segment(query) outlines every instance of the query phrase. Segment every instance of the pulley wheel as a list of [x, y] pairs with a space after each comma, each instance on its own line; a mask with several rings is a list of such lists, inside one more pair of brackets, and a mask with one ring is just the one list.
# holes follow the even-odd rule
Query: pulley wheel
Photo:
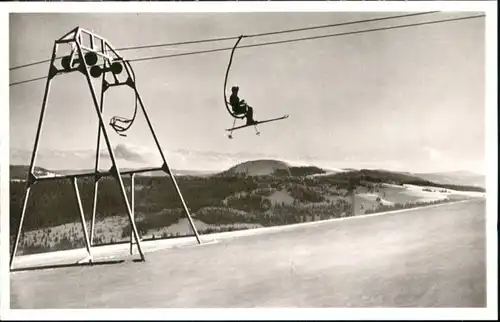
[[96, 53], [92, 52], [87, 52], [85, 55], [85, 60], [88, 66], [93, 66], [97, 63], [98, 59], [98, 57]]
[[66, 56], [62, 58], [61, 63], [62, 67], [66, 70], [69, 70], [70, 68], [70, 56]]
[[112, 72], [112, 73], [116, 75], [121, 73], [123, 69], [123, 68], [122, 64], [118, 62], [114, 62], [111, 66], [111, 68], [110, 68]]
[[102, 71], [101, 67], [97, 66], [92, 66], [90, 69], [90, 73], [92, 77], [97, 78], [101, 76], [102, 75]]

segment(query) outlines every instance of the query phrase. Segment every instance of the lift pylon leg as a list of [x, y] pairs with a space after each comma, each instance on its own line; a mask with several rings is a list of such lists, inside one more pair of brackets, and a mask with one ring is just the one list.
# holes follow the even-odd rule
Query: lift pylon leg
[[[119, 170], [111, 143], [109, 139], [109, 135], [107, 132], [103, 118], [96, 95], [94, 87], [92, 83], [91, 76], [88, 69], [87, 63], [83, 58], [81, 63], [85, 64], [85, 68], [84, 73], [89, 87], [96, 112], [98, 116], [100, 125], [102, 129], [103, 134], [106, 144], [113, 166], [114, 176], [117, 180], [119, 185], [122, 198], [126, 206], [127, 212], [128, 217], [133, 230], [134, 237], [136, 241], [139, 253], [142, 261], [145, 261], [145, 257], [142, 250], [136, 225], [134, 220], [133, 220], [130, 206], [129, 201], [127, 197], [121, 174]], [[80, 57], [85, 57], [81, 46], [77, 41], [77, 47]]]
[[85, 245], [87, 250], [88, 256], [89, 261], [92, 262], [92, 259], [91, 246], [87, 229], [87, 225], [85, 219], [83, 208], [81, 200], [77, 182], [77, 178], [73, 178], [72, 182], [75, 194], [79, 212], [83, 232], [84, 236]]
[[[135, 207], [135, 197], [134, 193], [135, 181], [135, 175], [133, 172], [130, 176], [131, 181], [130, 185], [131, 193], [131, 200], [132, 216], [134, 219], [135, 221], [135, 215], [134, 211]], [[132, 233], [132, 229], [130, 229], [130, 255], [134, 254], [133, 253], [133, 244]]]
[[158, 150], [161, 156], [163, 162], [164, 170], [169, 176], [179, 198], [180, 199], [187, 218], [190, 224], [190, 226], [197, 240], [198, 244], [202, 244], [200, 237], [192, 219], [191, 215], [180, 190], [174, 175], [171, 171], [169, 167], [165, 156], [160, 145], [152, 124], [148, 114], [145, 108], [141, 98], [137, 90], [134, 85], [134, 89], [138, 99], [140, 105], [145, 117], [147, 123], [155, 142]]
[[[97, 207], [97, 203], [99, 183], [100, 178], [97, 173], [99, 170], [100, 153], [101, 133], [102, 128], [99, 122], [97, 130], [96, 155], [96, 159], [95, 163], [94, 172], [97, 174], [94, 177], [93, 198], [92, 216], [91, 221], [90, 238], [90, 242], [93, 246], [93, 240], [95, 228], [95, 222]], [[104, 91], [106, 81], [105, 78], [105, 73], [103, 73], [101, 77], [101, 84], [100, 107], [100, 112], [102, 115], [104, 108], [104, 99], [105, 89]], [[101, 48], [105, 48], [104, 42], [101, 43]]]
[[49, 77], [47, 78], [42, 104], [34, 145], [28, 174], [27, 174], [25, 191], [21, 213], [17, 231], [15, 241], [10, 260], [10, 269], [12, 269], [12, 266], [15, 255], [16, 255], [18, 246], [25, 217], [28, 202], [32, 185], [36, 182], [36, 178], [34, 175], [34, 171], [39, 144], [41, 131], [43, 125], [48, 99], [52, 77], [54, 76], [53, 71], [53, 65], [56, 58], [57, 46], [59, 45], [54, 44], [48, 73]]

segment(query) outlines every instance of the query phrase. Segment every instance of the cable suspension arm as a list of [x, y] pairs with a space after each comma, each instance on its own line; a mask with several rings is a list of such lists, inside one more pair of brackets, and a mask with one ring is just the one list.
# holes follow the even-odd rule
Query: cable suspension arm
[[232, 49], [229, 62], [228, 65], [225, 76], [224, 87], [224, 100], [225, 106], [228, 112], [231, 116], [235, 118], [242, 119], [247, 115], [245, 114], [241, 115], [243, 116], [238, 116], [232, 112], [232, 111], [229, 107], [226, 94], [226, 90], [228, 77], [232, 62], [235, 50], [241, 40], [241, 39], [245, 37], [246, 36], [242, 35], [240, 36], [239, 36], [237, 41]]

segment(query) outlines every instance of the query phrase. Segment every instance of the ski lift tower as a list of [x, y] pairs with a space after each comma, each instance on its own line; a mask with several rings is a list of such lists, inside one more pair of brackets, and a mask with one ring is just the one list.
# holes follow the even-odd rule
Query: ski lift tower
[[[190, 225], [198, 243], [202, 244], [200, 238], [174, 176], [171, 172], [154, 130], [153, 126], [136, 86], [135, 75], [130, 63], [122, 58], [108, 41], [102, 37], [80, 27], [76, 28], [54, 42], [36, 135], [22, 203], [22, 208], [14, 245], [10, 260], [10, 269], [11, 269], [17, 250], [22, 230], [31, 188], [37, 182], [53, 180], [71, 180], [73, 185], [88, 256], [80, 262], [93, 263], [92, 250], [99, 180], [110, 176], [117, 180], [123, 201], [125, 203], [131, 228], [131, 253], [134, 238], [141, 261], [145, 261], [145, 256], [141, 246], [141, 242], [134, 219], [134, 174], [156, 171], [163, 171], [169, 176], [180, 199]], [[74, 72], [81, 73], [86, 79], [98, 120], [95, 167], [93, 172], [53, 176], [36, 176], [34, 171], [41, 132], [46, 111], [51, 83], [54, 77]], [[104, 99], [106, 91], [112, 87], [127, 86], [134, 91], [137, 103], [139, 104], [162, 159], [163, 164], [159, 167], [154, 167], [132, 170], [120, 171], [103, 118]], [[94, 177], [93, 203], [90, 236], [87, 229], [78, 186], [77, 179], [86, 177]], [[112, 164], [111, 168], [107, 171], [99, 171], [99, 163], [101, 136], [103, 136]], [[131, 198], [130, 202], [124, 186], [123, 175], [131, 175]], [[100, 95], [99, 99], [92, 78], [100, 79]], [[61, 50], [63, 45], [69, 45], [60, 61], [56, 67], [56, 57], [61, 56]], [[126, 124], [134, 120], [117, 119]], [[117, 129], [116, 120], [112, 120], [111, 125]]]

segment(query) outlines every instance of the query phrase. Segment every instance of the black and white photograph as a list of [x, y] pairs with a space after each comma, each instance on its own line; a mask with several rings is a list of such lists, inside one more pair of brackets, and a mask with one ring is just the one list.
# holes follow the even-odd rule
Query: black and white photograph
[[491, 158], [498, 158], [489, 149], [489, 110], [496, 108], [488, 101], [487, 24], [491, 10], [443, 10], [422, 6], [404, 10], [243, 11], [87, 12], [9, 12], [8, 17], [8, 127], [8, 164], [1, 164], [8, 179], [8, 219], [8, 263], [3, 263], [10, 277], [10, 310], [42, 309], [375, 308], [452, 308], [495, 309], [497, 272], [489, 272], [490, 251], [487, 235], [497, 233], [490, 203], [498, 176], [490, 177]]

